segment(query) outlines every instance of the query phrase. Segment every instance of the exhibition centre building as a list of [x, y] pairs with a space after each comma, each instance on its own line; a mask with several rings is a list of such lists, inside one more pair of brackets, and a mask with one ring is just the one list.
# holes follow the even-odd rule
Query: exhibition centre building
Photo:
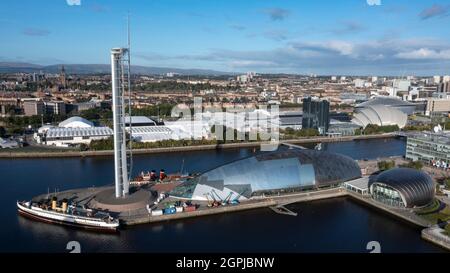
[[361, 177], [361, 171], [357, 162], [346, 156], [322, 151], [301, 149], [289, 149], [274, 152], [261, 154], [229, 163], [206, 172], [189, 180], [172, 190], [169, 195], [176, 198], [203, 201], [214, 199], [219, 200], [245, 200], [253, 196], [270, 195], [281, 193], [333, 186]]

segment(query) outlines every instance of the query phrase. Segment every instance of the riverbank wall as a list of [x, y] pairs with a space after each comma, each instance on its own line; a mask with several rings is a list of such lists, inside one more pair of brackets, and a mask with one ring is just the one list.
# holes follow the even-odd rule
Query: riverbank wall
[[199, 210], [191, 212], [186, 212], [166, 215], [156, 216], [145, 215], [136, 217], [121, 217], [121, 220], [124, 225], [129, 226], [151, 223], [173, 220], [196, 217], [218, 214], [235, 212], [240, 211], [249, 210], [274, 206], [277, 204], [275, 200], [268, 200], [264, 201], [251, 203], [241, 204], [234, 206], [226, 206], [215, 208], [211, 208]]
[[[54, 152], [49, 149], [46, 151], [32, 152], [22, 151], [22, 152], [11, 150], [13, 151], [0, 151], [0, 158], [52, 158], [75, 157], [105, 157], [114, 156], [114, 150], [96, 151], [74, 151]], [[212, 145], [200, 145], [190, 146], [172, 147], [141, 149], [132, 150], [134, 155], [168, 153], [202, 151], [224, 149], [255, 148], [265, 144], [270, 144], [267, 142], [245, 142], [243, 143], [236, 143]], [[291, 140], [283, 140], [282, 143], [297, 144], [326, 143], [335, 142], [342, 142], [358, 140], [379, 139], [395, 138], [395, 134], [382, 134], [380, 135], [368, 135], [354, 136], [332, 137], [322, 137], [306, 138]]]
[[421, 228], [426, 228], [430, 227], [430, 223], [420, 217], [416, 215], [411, 211], [403, 209], [397, 209], [390, 207], [388, 207], [380, 203], [375, 201], [367, 196], [363, 196], [359, 194], [348, 191], [347, 194], [351, 199], [357, 202], [364, 204], [368, 207], [372, 208], [387, 214], [395, 218]]
[[421, 235], [422, 238], [432, 243], [442, 247], [450, 251], [450, 237], [447, 235], [442, 233], [445, 231], [437, 226], [434, 226], [429, 228], [422, 230]]

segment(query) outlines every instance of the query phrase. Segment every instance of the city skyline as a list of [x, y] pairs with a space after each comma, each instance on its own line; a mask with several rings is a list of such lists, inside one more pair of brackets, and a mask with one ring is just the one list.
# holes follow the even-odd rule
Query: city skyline
[[126, 15], [129, 10], [132, 19], [133, 63], [141, 66], [208, 69], [229, 72], [255, 71], [262, 73], [285, 73], [331, 75], [417, 75], [450, 74], [450, 51], [448, 23], [449, 19], [450, 1], [389, 1], [355, 0], [342, 2], [336, 1], [275, 1], [152, 1], [144, 4], [138, 1], [78, 1], [56, 0], [41, 2], [23, 0], [4, 3], [10, 8], [0, 11], [2, 27], [0, 34], [6, 38], [0, 46], [0, 62], [22, 62], [42, 64], [107, 64], [109, 48], [126, 45]]

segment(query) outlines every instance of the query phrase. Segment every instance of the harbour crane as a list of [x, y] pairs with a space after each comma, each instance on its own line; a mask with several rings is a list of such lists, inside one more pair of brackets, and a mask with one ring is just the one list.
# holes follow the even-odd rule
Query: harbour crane
[[223, 200], [222, 199], [217, 193], [213, 188], [211, 192], [213, 193], [212, 196], [214, 196], [214, 193], [217, 197], [219, 199], [215, 201], [219, 201], [221, 202], [225, 201]]
[[[205, 195], [208, 201], [208, 205], [209, 207], [213, 206], [211, 207], [216, 207], [220, 205], [220, 202], [217, 201], [213, 194], [210, 193], [206, 193]], [[208, 196], [210, 196], [212, 200], [210, 203]]]
[[205, 193], [204, 195], [206, 198], [208, 203], [208, 207], [212, 207], [214, 202], [214, 201], [209, 199], [209, 193]]
[[233, 192], [230, 192], [228, 196], [223, 200], [222, 205], [226, 205], [230, 203], [231, 198], [233, 194]]
[[[213, 207], [216, 207], [223, 203], [223, 200], [222, 199], [217, 193], [213, 188], [210, 194], [214, 200]], [[214, 193], [217, 197], [217, 200], [214, 196]]]

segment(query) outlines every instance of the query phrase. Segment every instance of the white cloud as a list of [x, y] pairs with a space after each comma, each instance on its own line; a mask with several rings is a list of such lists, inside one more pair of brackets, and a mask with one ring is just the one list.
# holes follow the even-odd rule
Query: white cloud
[[450, 50], [443, 50], [439, 51], [426, 48], [420, 48], [420, 49], [409, 51], [399, 53], [394, 56], [401, 59], [427, 60], [428, 60], [450, 59]]
[[263, 61], [245, 60], [239, 60], [235, 61], [231, 61], [229, 64], [230, 66], [234, 68], [247, 67], [270, 67], [276, 65], [276, 63], [271, 61]]
[[371, 6], [380, 6], [381, 4], [381, 0], [366, 0], [368, 5]]
[[354, 47], [351, 43], [343, 41], [331, 41], [326, 45], [328, 48], [336, 51], [340, 53], [339, 54], [346, 56], [351, 55], [354, 53]]
[[426, 75], [441, 73], [450, 69], [450, 47], [446, 41], [431, 39], [423, 37], [410, 40], [390, 39], [355, 41], [342, 40], [304, 41], [290, 41], [273, 49], [238, 51], [226, 49], [212, 49], [211, 51], [196, 55], [168, 56], [157, 65], [166, 66], [167, 61], [183, 63], [188, 60], [199, 66], [230, 71], [243, 70], [253, 70], [263, 72], [280, 72], [284, 73], [293, 72], [312, 72], [320, 74], [348, 74], [361, 75], [366, 74], [397, 75], [406, 70], [413, 74]]
[[66, 0], [67, 4], [70, 6], [80, 6], [81, 4], [81, 0]]

